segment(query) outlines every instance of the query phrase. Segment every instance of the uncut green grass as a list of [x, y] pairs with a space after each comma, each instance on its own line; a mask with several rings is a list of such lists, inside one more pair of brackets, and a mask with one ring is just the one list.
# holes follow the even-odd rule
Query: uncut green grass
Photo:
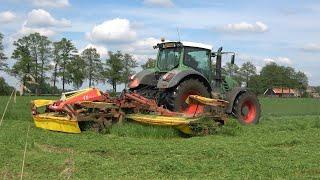
[[[33, 124], [29, 108], [29, 102], [33, 97], [17, 97], [17, 104], [11, 104], [0, 129], [0, 179], [16, 179], [20, 177], [21, 166], [27, 129], [30, 127], [24, 173], [24, 179], [157, 179], [161, 178], [168, 179], [178, 178], [207, 179], [320, 179], [320, 105], [319, 100], [307, 99], [271, 99], [265, 98], [261, 99], [263, 110], [263, 116], [260, 124], [253, 126], [242, 126], [232, 119], [214, 135], [202, 137], [194, 137], [190, 138], [182, 137], [180, 133], [173, 129], [127, 123], [115, 126], [111, 129], [109, 134], [99, 134], [88, 131], [77, 135], [47, 131], [35, 128]], [[0, 113], [1, 115], [8, 97], [0, 97]]]

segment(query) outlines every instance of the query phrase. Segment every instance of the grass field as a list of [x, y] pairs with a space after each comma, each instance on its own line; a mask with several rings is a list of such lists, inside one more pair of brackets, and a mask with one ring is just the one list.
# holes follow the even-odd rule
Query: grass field
[[[172, 179], [176, 178], [181, 179], [191, 178], [198, 179], [320, 179], [320, 100], [310, 99], [275, 99], [261, 98], [263, 113], [260, 124], [253, 126], [242, 126], [232, 119], [214, 135], [202, 137], [183, 138], [175, 129], [145, 126], [134, 124], [126, 124], [112, 127], [110, 134], [99, 134], [88, 131], [78, 135], [53, 132], [35, 128], [33, 124], [29, 110], [30, 97], [18, 97], [16, 104], [11, 104], [0, 129], [0, 179], [15, 179], [20, 178], [21, 167], [27, 130], [30, 126], [25, 162], [24, 179], [152, 179], [159, 178]], [[0, 113], [2, 113], [8, 97], [0, 97]]]

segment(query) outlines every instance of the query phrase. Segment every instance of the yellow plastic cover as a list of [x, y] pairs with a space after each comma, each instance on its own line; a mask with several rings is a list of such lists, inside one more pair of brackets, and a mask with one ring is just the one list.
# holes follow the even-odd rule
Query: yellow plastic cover
[[37, 99], [39, 100], [35, 100], [32, 102], [37, 108], [52, 104], [56, 101], [52, 100], [48, 100], [42, 99]]
[[171, 126], [178, 129], [183, 132], [187, 134], [192, 134], [192, 131], [189, 126], [189, 123], [192, 121], [199, 120], [196, 118], [192, 118], [192, 119], [184, 117], [172, 117], [156, 115], [135, 114], [134, 114], [129, 114], [131, 115], [126, 115], [126, 118], [131, 119], [138, 122], [152, 125], [165, 126]]
[[228, 101], [223, 100], [219, 99], [213, 99], [200, 96], [196, 95], [192, 95], [188, 96], [188, 97], [185, 102], [188, 104], [196, 103], [197, 104], [213, 106], [219, 106], [226, 107], [224, 106], [228, 105]]
[[59, 116], [55, 113], [44, 113], [46, 114], [42, 114], [34, 115], [33, 117], [36, 127], [50, 130], [55, 131], [57, 131], [69, 133], [81, 133], [81, 131], [80, 129], [77, 121], [69, 118], [68, 116]]

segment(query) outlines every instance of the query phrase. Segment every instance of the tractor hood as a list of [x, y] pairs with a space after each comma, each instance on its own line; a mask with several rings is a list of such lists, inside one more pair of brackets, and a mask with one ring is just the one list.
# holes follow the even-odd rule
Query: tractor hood
[[157, 84], [157, 88], [164, 89], [173, 87], [177, 85], [183, 80], [186, 78], [196, 78], [201, 80], [209, 87], [210, 87], [209, 82], [201, 73], [192, 69], [176, 69], [172, 70], [163, 75], [159, 80]]
[[164, 73], [158, 72], [156, 70], [152, 69], [146, 69], [134, 75], [129, 78], [129, 82], [128, 87], [131, 89], [133, 89], [139, 86], [139, 85], [143, 85], [156, 86], [158, 81], [160, 78]]

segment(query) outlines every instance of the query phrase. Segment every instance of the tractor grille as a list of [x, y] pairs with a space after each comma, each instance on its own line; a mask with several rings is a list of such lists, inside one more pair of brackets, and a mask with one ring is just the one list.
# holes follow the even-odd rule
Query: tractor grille
[[223, 89], [224, 87], [225, 91], [229, 91], [230, 90], [229, 87], [228, 83], [225, 81], [223, 81], [222, 86], [223, 84]]

